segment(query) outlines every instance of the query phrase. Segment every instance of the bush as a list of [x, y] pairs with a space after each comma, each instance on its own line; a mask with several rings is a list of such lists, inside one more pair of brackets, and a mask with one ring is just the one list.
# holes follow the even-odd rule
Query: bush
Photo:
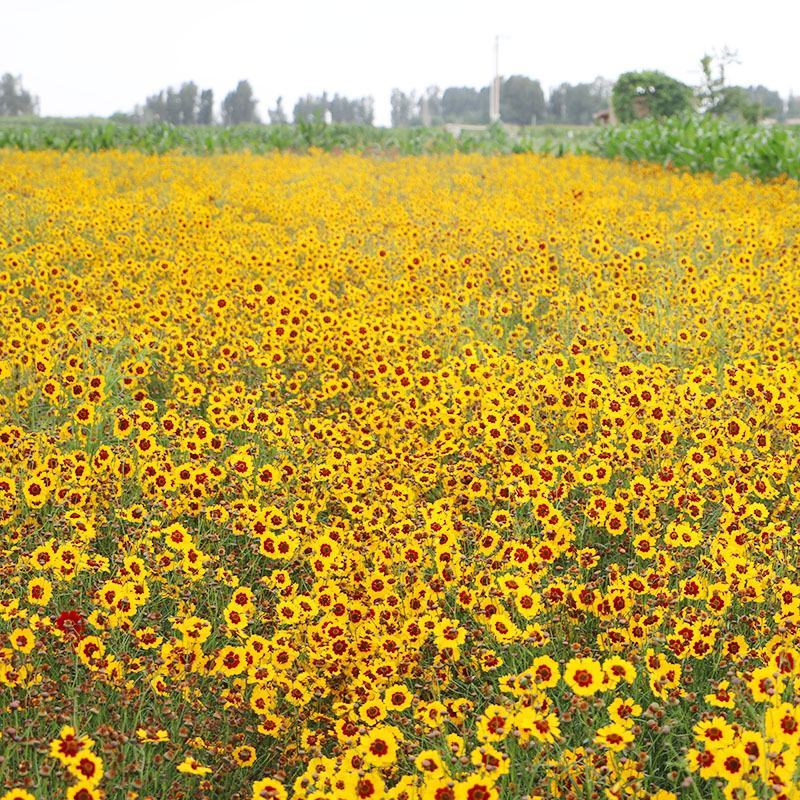
[[615, 113], [620, 122], [630, 122], [641, 117], [668, 117], [683, 113], [691, 109], [692, 93], [690, 87], [659, 71], [644, 71], [642, 72], [628, 72], [621, 75], [613, 87], [612, 102]]

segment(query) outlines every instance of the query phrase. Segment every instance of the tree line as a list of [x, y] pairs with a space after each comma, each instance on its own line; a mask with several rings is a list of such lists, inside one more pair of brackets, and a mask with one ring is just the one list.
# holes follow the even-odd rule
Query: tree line
[[[145, 102], [130, 113], [117, 113], [111, 118], [117, 121], [134, 122], [165, 122], [178, 125], [209, 125], [219, 121], [224, 125], [247, 124], [259, 124], [263, 122], [257, 111], [257, 102], [249, 82], [243, 79], [221, 101], [219, 118], [215, 117], [213, 89], [200, 90], [194, 82], [185, 82], [179, 87], [170, 87], [146, 98]], [[329, 97], [326, 92], [319, 96], [307, 95], [296, 102], [292, 112], [292, 121], [311, 121], [318, 117], [331, 122], [374, 125], [374, 103], [371, 97], [350, 99], [337, 93]], [[278, 97], [274, 107], [267, 110], [269, 124], [289, 124], [290, 118], [283, 106], [283, 97]]]
[[[593, 82], [576, 84], [563, 83], [550, 91], [547, 98], [539, 81], [520, 75], [513, 75], [500, 82], [500, 119], [508, 124], [527, 125], [548, 122], [564, 124], [590, 124], [597, 113], [608, 107], [613, 84], [599, 76]], [[489, 106], [490, 86], [478, 89], [469, 87], [449, 87], [443, 90], [433, 85], [420, 95], [393, 89], [390, 99], [392, 127], [399, 127], [450, 123], [485, 124], [489, 122]]]
[[[594, 81], [574, 84], [563, 82], [546, 95], [539, 81], [518, 74], [500, 81], [500, 119], [509, 125], [550, 124], [590, 125], [600, 113], [612, 108], [620, 122], [644, 116], [668, 116], [692, 110], [754, 122], [766, 117], [780, 120], [800, 117], [800, 97], [791, 96], [786, 104], [778, 92], [760, 85], [746, 87], [728, 86], [725, 81], [725, 67], [730, 59], [726, 56], [716, 62], [707, 55], [701, 61], [704, 77], [700, 86], [690, 87], [658, 71], [627, 72], [613, 82], [598, 76]], [[392, 89], [390, 100], [391, 127], [408, 127], [449, 123], [489, 124], [489, 85], [480, 88], [432, 86], [420, 94]], [[267, 114], [270, 125], [309, 122], [316, 119], [328, 122], [374, 125], [374, 101], [372, 97], [349, 98], [343, 95], [324, 92], [320, 95], [308, 94], [298, 99], [289, 115], [280, 96]], [[201, 91], [190, 81], [177, 88], [169, 88], [148, 98], [143, 106], [127, 117], [129, 121], [162, 121], [177, 124], [210, 124], [214, 122], [213, 93], [210, 89]], [[226, 95], [221, 104], [219, 121], [223, 124], [262, 123], [249, 81], [240, 81], [235, 89]]]
[[[791, 94], [786, 104], [779, 93], [764, 86], [734, 87], [726, 83], [725, 71], [736, 55], [726, 50], [719, 57], [705, 56], [701, 60], [703, 78], [700, 85], [692, 88], [659, 71], [627, 72], [613, 82], [600, 77], [590, 82], [572, 84], [564, 82], [552, 89], [546, 95], [539, 81], [517, 74], [500, 81], [500, 119], [507, 124], [526, 125], [547, 123], [581, 125], [589, 124], [611, 107], [617, 119], [623, 122], [645, 116], [668, 116], [692, 110], [754, 122], [766, 117], [781, 120], [800, 117], [800, 98]], [[253, 90], [248, 80], [242, 80], [222, 99], [217, 113], [213, 89], [202, 89], [191, 81], [153, 93], [131, 112], [112, 114], [112, 120], [124, 122], [165, 122], [178, 125], [195, 125], [259, 123], [282, 124], [320, 121], [369, 125], [374, 125], [374, 101], [372, 97], [351, 98], [338, 94], [305, 95], [297, 100], [289, 115], [280, 96], [267, 113], [267, 120], [260, 119]], [[434, 85], [420, 93], [393, 88], [390, 99], [392, 128], [446, 124], [489, 124], [489, 85], [478, 88], [457, 86], [442, 89]], [[38, 113], [38, 99], [23, 87], [21, 78], [7, 73], [0, 78], [0, 116], [32, 116]]]

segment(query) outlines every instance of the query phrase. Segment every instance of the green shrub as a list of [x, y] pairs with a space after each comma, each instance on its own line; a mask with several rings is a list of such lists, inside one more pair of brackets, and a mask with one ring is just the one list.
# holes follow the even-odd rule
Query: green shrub
[[665, 74], [658, 71], [626, 72], [619, 77], [612, 90], [612, 102], [615, 114], [620, 122], [629, 122], [644, 117], [668, 117], [684, 113], [691, 109], [692, 99], [692, 90], [688, 86]]

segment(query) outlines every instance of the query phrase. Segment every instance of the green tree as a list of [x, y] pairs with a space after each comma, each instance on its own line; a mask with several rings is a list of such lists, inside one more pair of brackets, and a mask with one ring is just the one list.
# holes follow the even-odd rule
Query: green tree
[[439, 86], [429, 86], [420, 98], [418, 102], [419, 108], [419, 114], [422, 125], [434, 125], [439, 124], [443, 121], [442, 94]]
[[719, 56], [705, 54], [700, 62], [703, 76], [701, 84], [695, 89], [695, 95], [699, 109], [704, 113], [716, 116], [723, 116], [752, 123], [768, 116], [779, 118], [784, 116], [783, 102], [778, 92], [761, 85], [746, 87], [726, 85], [726, 69], [732, 63], [738, 63], [736, 53], [725, 47]]
[[620, 75], [612, 90], [612, 102], [615, 114], [621, 122], [628, 122], [640, 117], [668, 117], [683, 113], [692, 108], [692, 90], [681, 82], [661, 72], [649, 70], [640, 72], [627, 72]]
[[288, 124], [288, 119], [283, 106], [283, 99], [281, 95], [277, 99], [275, 108], [267, 110], [270, 124], [279, 125]]
[[153, 120], [160, 121], [167, 121], [166, 103], [163, 89], [157, 94], [151, 95], [146, 98], [142, 114], [144, 120], [149, 121]]
[[314, 96], [309, 94], [298, 99], [293, 109], [293, 119], [295, 123], [304, 122], [312, 122], [316, 120], [326, 121], [327, 113], [329, 109], [329, 101], [326, 91], [320, 96]]
[[38, 113], [38, 100], [22, 87], [21, 77], [5, 73], [0, 80], [0, 116], [31, 116]]
[[197, 85], [191, 81], [182, 84], [178, 92], [179, 118], [179, 124], [197, 124], [198, 99], [199, 91]]
[[222, 103], [222, 120], [224, 125], [233, 125], [245, 123], [256, 123], [260, 121], [256, 112], [257, 101], [253, 96], [253, 91], [248, 81], [242, 80], [237, 85], [235, 90], [227, 94]]
[[213, 91], [209, 89], [200, 92], [194, 81], [185, 82], [177, 89], [170, 87], [147, 98], [140, 117], [146, 121], [157, 121], [166, 122], [177, 125], [208, 124], [213, 123]]
[[703, 78], [700, 84], [694, 92], [698, 108], [703, 113], [719, 116], [741, 115], [743, 108], [743, 96], [739, 88], [726, 85], [726, 69], [732, 63], [736, 63], [736, 53], [725, 47], [719, 57], [706, 53], [700, 61]]
[[479, 90], [469, 87], [449, 87], [444, 90], [441, 99], [441, 115], [445, 122], [480, 123], [488, 121], [488, 105], [484, 103]]
[[747, 102], [751, 104], [756, 108], [759, 119], [767, 118], [784, 119], [784, 103], [779, 93], [762, 85], [750, 86], [742, 89], [743, 94]]
[[520, 125], [528, 125], [532, 123], [543, 121], [546, 115], [546, 107], [544, 95], [540, 83], [525, 76], [515, 75], [503, 81], [500, 92], [500, 117], [503, 122]]
[[374, 104], [371, 97], [367, 97], [352, 99], [335, 94], [328, 104], [328, 109], [333, 123], [342, 123], [372, 125], [374, 116]]
[[196, 118], [197, 123], [201, 125], [212, 125], [214, 120], [213, 106], [214, 108], [213, 89], [205, 89], [200, 94]]
[[418, 100], [414, 92], [407, 94], [399, 89], [395, 88], [391, 93], [390, 103], [391, 107], [391, 123], [392, 127], [408, 127], [415, 124], [419, 124]]
[[180, 91], [169, 86], [166, 93], [166, 100], [165, 104], [166, 110], [166, 121], [172, 124], [181, 124], [182, 120], [182, 106], [181, 102]]
[[356, 103], [355, 112], [355, 123], [370, 126], [374, 125], [374, 99], [371, 95], [357, 99]]
[[566, 124], [573, 124], [584, 125], [593, 123], [595, 114], [608, 108], [611, 95], [612, 84], [603, 78], [599, 77], [590, 83], [582, 83], [574, 85], [563, 83], [551, 91], [548, 103], [548, 117], [551, 121]]

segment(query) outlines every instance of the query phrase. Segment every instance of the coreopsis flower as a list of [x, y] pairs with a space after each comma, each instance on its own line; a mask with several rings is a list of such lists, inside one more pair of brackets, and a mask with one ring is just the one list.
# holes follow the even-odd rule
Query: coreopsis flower
[[103, 800], [106, 795], [102, 789], [86, 781], [82, 781], [67, 788], [66, 793], [67, 800]]
[[381, 769], [387, 768], [396, 762], [398, 745], [402, 740], [402, 735], [398, 728], [388, 725], [380, 725], [370, 728], [362, 737], [360, 743], [366, 763], [376, 768]]
[[77, 754], [77, 756], [67, 764], [67, 769], [76, 779], [92, 786], [96, 786], [101, 780], [104, 774], [104, 767], [102, 759], [101, 759], [89, 750], [83, 750]]
[[204, 765], [191, 756], [186, 756], [182, 762], [176, 767], [179, 772], [194, 775], [206, 775], [211, 773], [212, 769], [209, 767]]
[[13, 649], [25, 654], [30, 653], [33, 649], [36, 642], [36, 639], [33, 631], [27, 628], [15, 628], [9, 635], [9, 643]]
[[617, 697], [611, 703], [608, 707], [609, 716], [613, 722], [626, 727], [632, 727], [634, 718], [642, 715], [642, 706], [633, 699], [629, 697], [625, 698]]
[[453, 788], [455, 800], [497, 800], [500, 796], [499, 792], [492, 780], [484, 776], [473, 776], [457, 782]]
[[37, 577], [30, 580], [28, 587], [28, 601], [35, 605], [44, 606], [48, 604], [52, 596], [53, 590], [52, 583], [47, 579], [43, 577]]
[[67, 639], [76, 640], [81, 638], [85, 629], [85, 624], [84, 619], [80, 612], [76, 610], [69, 610], [61, 613], [57, 618], [55, 622], [55, 627], [64, 634]]
[[0, 798], [0, 800], [36, 800], [36, 796], [24, 789], [19, 788], [15, 789], [12, 789], [4, 793]]
[[94, 745], [94, 741], [87, 736], [78, 735], [75, 729], [70, 726], [64, 726], [60, 731], [59, 736], [50, 743], [50, 755], [60, 761], [65, 766], [76, 761], [78, 757], [82, 752], [91, 750]]
[[602, 727], [597, 730], [594, 741], [610, 750], [616, 752], [620, 752], [633, 742], [635, 738], [629, 727], [616, 722], [610, 724]]
[[252, 800], [287, 800], [288, 795], [282, 784], [276, 780], [269, 778], [265, 778], [253, 783], [252, 788]]
[[592, 658], [573, 658], [568, 661], [564, 667], [562, 675], [564, 681], [574, 693], [580, 696], [590, 696], [603, 690], [604, 675], [601, 665]]
[[142, 743], [159, 743], [168, 742], [170, 739], [168, 732], [166, 730], [160, 729], [154, 731], [144, 728], [137, 728], [136, 733], [137, 739]]

